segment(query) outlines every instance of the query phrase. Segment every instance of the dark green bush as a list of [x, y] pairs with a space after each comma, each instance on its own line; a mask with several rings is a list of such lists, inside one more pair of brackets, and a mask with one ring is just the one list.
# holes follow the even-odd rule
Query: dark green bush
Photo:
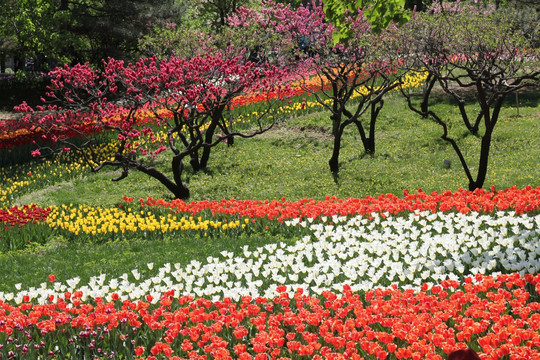
[[13, 107], [25, 101], [32, 106], [38, 105], [41, 103], [40, 98], [45, 92], [47, 86], [50, 82], [49, 78], [43, 73], [37, 73], [20, 71], [13, 75], [8, 75], [0, 74], [0, 111], [12, 111]]

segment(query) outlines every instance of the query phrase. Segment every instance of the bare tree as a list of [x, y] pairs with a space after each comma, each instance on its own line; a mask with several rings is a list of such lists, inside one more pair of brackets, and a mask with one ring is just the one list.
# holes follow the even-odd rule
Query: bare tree
[[[403, 60], [403, 66], [409, 69], [425, 69], [445, 93], [455, 100], [466, 128], [480, 137], [480, 153], [476, 177], [472, 174], [472, 169], [456, 141], [449, 133], [448, 120], [445, 115], [416, 103], [406, 91], [402, 91], [411, 110], [425, 117], [429, 117], [441, 126], [443, 133], [441, 137], [452, 146], [459, 159], [469, 183], [468, 186], [471, 190], [482, 187], [486, 178], [493, 132], [498, 121], [504, 101], [508, 95], [527, 87], [537, 87], [539, 83], [540, 71], [538, 50], [530, 47], [527, 39], [522, 34], [511, 18], [500, 12], [484, 11], [469, 5], [454, 6], [452, 13], [443, 9], [434, 13], [416, 14], [407, 25], [402, 28], [396, 42]], [[475, 109], [465, 107], [464, 90], [473, 94], [479, 107], [477, 113], [471, 117], [470, 111]]]

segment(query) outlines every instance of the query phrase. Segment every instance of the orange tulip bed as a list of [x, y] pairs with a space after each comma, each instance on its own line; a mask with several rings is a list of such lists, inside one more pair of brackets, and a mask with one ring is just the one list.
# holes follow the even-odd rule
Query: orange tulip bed
[[[37, 125], [29, 128], [27, 123], [18, 120], [16, 114], [13, 114], [12, 118], [6, 119], [0, 118], [0, 149], [5, 149], [28, 144], [38, 141], [45, 132], [41, 127]], [[87, 118], [86, 114], [80, 113], [74, 114], [74, 122], [63, 128], [59, 127], [54, 128], [54, 133], [47, 132], [47, 136], [55, 135], [70, 138], [75, 138], [100, 133], [103, 129], [103, 125], [96, 127], [96, 122]], [[232, 111], [235, 108], [253, 104], [263, 103], [267, 101], [278, 97], [278, 93], [272, 93], [268, 94], [254, 94], [236, 97], [232, 102], [230, 107]], [[138, 111], [136, 117], [136, 124], [139, 126], [146, 124], [153, 123], [155, 115], [152, 111], [143, 108]], [[124, 115], [114, 116], [101, 121], [109, 126], [114, 126], [116, 121], [121, 121], [129, 111], [126, 109]], [[289, 90], [286, 96], [289, 97], [308, 95], [307, 91], [297, 87]], [[166, 118], [172, 116], [167, 110], [163, 109], [158, 111], [159, 115]], [[309, 87], [316, 89], [313, 85]]]
[[331, 359], [442, 359], [444, 354], [477, 343], [485, 354], [484, 359], [497, 359], [510, 354], [510, 359], [536, 359], [539, 355], [540, 303], [531, 300], [530, 290], [537, 295], [540, 288], [540, 276], [514, 274], [507, 275], [466, 277], [463, 284], [453, 281], [445, 281], [433, 286], [424, 285], [420, 291], [393, 288], [372, 290], [361, 294], [354, 293], [348, 285], [341, 292], [325, 291], [319, 296], [306, 295], [301, 288], [290, 295], [285, 286], [278, 286], [274, 298], [243, 296], [238, 303], [226, 297], [216, 301], [188, 296], [180, 296], [173, 290], [163, 293], [156, 303], [150, 294], [141, 301], [121, 300], [115, 292], [109, 301], [99, 297], [83, 302], [79, 292], [65, 294], [42, 305], [33, 304], [26, 299], [18, 306], [0, 302], [0, 328], [5, 358], [26, 356], [30, 358], [68, 357], [80, 358], [213, 359], [285, 359], [298, 358]]

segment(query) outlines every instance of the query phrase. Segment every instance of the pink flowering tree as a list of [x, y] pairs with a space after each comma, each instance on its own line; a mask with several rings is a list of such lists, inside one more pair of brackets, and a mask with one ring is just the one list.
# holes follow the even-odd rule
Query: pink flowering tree
[[270, 63], [284, 68], [288, 67], [292, 69], [298, 67], [299, 55], [306, 50], [306, 39], [316, 33], [323, 31], [328, 25], [323, 23], [323, 14], [320, 7], [316, 7], [314, 12], [311, 7], [301, 6], [294, 10], [289, 4], [278, 3], [272, 0], [262, 1], [260, 9], [240, 7], [236, 13], [230, 16], [227, 21], [229, 26], [221, 36], [221, 41], [231, 44], [236, 48], [244, 48], [247, 56], [259, 63]]
[[[27, 114], [20, 120], [43, 133], [42, 138], [33, 154], [37, 156], [74, 149], [84, 149], [85, 158], [92, 170], [97, 172], [106, 167], [120, 168], [122, 172], [114, 181], [122, 180], [133, 170], [140, 171], [159, 181], [177, 198], [185, 199], [189, 197], [189, 188], [182, 182], [186, 159], [195, 171], [206, 167], [212, 148], [235, 137], [249, 138], [265, 132], [272, 127], [278, 117], [269, 115], [279, 99], [280, 83], [283, 72], [272, 66], [260, 66], [244, 61], [242, 54], [235, 56], [217, 52], [196, 55], [188, 59], [173, 57], [159, 60], [155, 57], [142, 59], [133, 65], [112, 58], [105, 62], [103, 72], [96, 71], [87, 64], [54, 69], [51, 73], [52, 85], [46, 95], [46, 104], [34, 110], [24, 103], [17, 108]], [[232, 99], [246, 93], [258, 93], [262, 96], [278, 91], [278, 96], [266, 96], [266, 110], [246, 128], [239, 128], [234, 123], [235, 118], [229, 110]], [[95, 149], [97, 132], [113, 132], [115, 150], [112, 158], [101, 158]], [[158, 168], [153, 160], [160, 153], [170, 158], [168, 171]]]
[[[377, 118], [384, 104], [384, 96], [392, 89], [397, 87], [399, 78], [402, 74], [394, 64], [396, 57], [388, 54], [388, 45], [386, 29], [379, 32], [373, 31], [373, 26], [361, 10], [345, 13], [342, 26], [347, 28], [348, 36], [343, 39], [337, 35], [341, 30], [326, 20], [323, 5], [313, 2], [311, 6], [294, 9], [269, 2], [259, 10], [240, 10], [233, 22], [236, 26], [258, 28], [266, 34], [266, 38], [273, 38], [272, 48], [265, 50], [271, 60], [277, 54], [281, 55], [279, 64], [288, 64], [299, 83], [306, 91], [313, 94], [316, 99], [330, 114], [333, 138], [333, 149], [329, 164], [331, 172], [337, 173], [339, 169], [339, 157], [344, 132], [347, 127], [352, 126], [356, 128], [360, 136], [365, 154], [375, 153], [375, 127]], [[342, 40], [336, 43], [335, 38]]]
[[[310, 48], [315, 56], [305, 56], [304, 65], [307, 71], [303, 72], [302, 80], [304, 85], [316, 78], [321, 91], [313, 94], [320, 104], [330, 112], [330, 118], [332, 123], [333, 147], [332, 155], [329, 161], [330, 171], [338, 173], [340, 150], [345, 129], [350, 126], [355, 127], [359, 134], [365, 154], [375, 154], [375, 132], [378, 116], [384, 104], [384, 98], [387, 93], [398, 86], [400, 77], [406, 72], [398, 72], [393, 55], [387, 52], [386, 29], [379, 33], [373, 32], [371, 26], [360, 9], [357, 14], [353, 14], [347, 19], [351, 36], [345, 41], [333, 45], [333, 35], [336, 30], [330, 26], [324, 37], [317, 37], [317, 42]], [[315, 74], [311, 78], [304, 74]]]
[[[531, 47], [529, 41], [515, 25], [514, 20], [503, 13], [470, 5], [453, 4], [447, 5], [443, 4], [434, 12], [423, 14], [416, 14], [395, 39], [405, 68], [427, 70], [430, 76], [444, 93], [454, 100], [459, 110], [466, 129], [478, 137], [480, 151], [478, 159], [476, 176], [472, 173], [473, 168], [450, 131], [450, 123], [446, 115], [426, 106], [429, 99], [425, 97], [419, 105], [407, 91], [402, 91], [411, 110], [423, 116], [433, 119], [442, 129], [441, 138], [451, 145], [458, 157], [468, 180], [468, 186], [470, 190], [482, 187], [486, 179], [493, 133], [500, 118], [500, 112], [506, 98], [511, 94], [526, 88], [539, 87], [540, 75], [539, 49]], [[477, 107], [465, 107], [468, 100], [470, 105], [475, 103]]]

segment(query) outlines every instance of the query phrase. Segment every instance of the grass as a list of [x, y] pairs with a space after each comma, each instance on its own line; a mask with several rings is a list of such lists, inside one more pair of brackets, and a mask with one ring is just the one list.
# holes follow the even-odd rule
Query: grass
[[[465, 175], [452, 148], [440, 138], [441, 129], [431, 121], [417, 117], [408, 110], [401, 98], [394, 96], [388, 99], [377, 123], [375, 156], [364, 156], [359, 136], [351, 127], [346, 131], [341, 152], [339, 176], [332, 176], [328, 167], [332, 146], [329, 115], [324, 112], [315, 112], [292, 117], [264, 135], [248, 140], [236, 139], [233, 147], [222, 146], [214, 148], [207, 171], [195, 173], [187, 171], [186, 181], [195, 201], [226, 198], [245, 199], [278, 199], [284, 197], [290, 200], [305, 198], [323, 199], [332, 195], [342, 198], [393, 193], [401, 196], [404, 189], [422, 188], [425, 192], [452, 190], [468, 187]], [[67, 239], [54, 233], [48, 243], [30, 247], [23, 251], [0, 253], [0, 291], [13, 291], [16, 283], [34, 286], [46, 281], [47, 274], [54, 273], [60, 281], [79, 276], [82, 280], [101, 273], [116, 276], [135, 268], [143, 269], [149, 261], [156, 263], [156, 267], [167, 262], [186, 264], [193, 259], [203, 260], [224, 250], [234, 251], [245, 245], [255, 246], [272, 242], [296, 240], [267, 234], [254, 237], [225, 236], [219, 240], [196, 236], [173, 237], [166, 234], [160, 241], [149, 241], [139, 236], [131, 240], [96, 244]], [[50, 163], [46, 166], [33, 158], [16, 166], [0, 167], [1, 188], [9, 188], [16, 181], [35, 179], [27, 185], [19, 186], [12, 196], [11, 205], [33, 203], [44, 206], [67, 204], [83, 204], [107, 207], [120, 203], [123, 195], [138, 198], [152, 197], [170, 199], [170, 195], [163, 186], [143, 174], [134, 172], [128, 178], [116, 183], [110, 181], [119, 174], [113, 168], [97, 174], [81, 170], [66, 171], [71, 167], [70, 163]], [[507, 104], [495, 129], [487, 178], [485, 188], [493, 185], [497, 188], [539, 186], [540, 132], [537, 98], [526, 97], [517, 118], [513, 100]], [[433, 108], [450, 119], [452, 136], [456, 138], [474, 171], [479, 151], [479, 139], [465, 131], [458, 117], [460, 112], [453, 105], [441, 100], [434, 103]], [[155, 165], [166, 168], [170, 160], [161, 155]], [[35, 181], [37, 169], [46, 175]], [[448, 170], [442, 165], [446, 159], [452, 162]], [[5, 149], [0, 158], [9, 158]], [[35, 172], [31, 177], [24, 177], [29, 172]]]
[[159, 241], [148, 241], [141, 237], [127, 241], [109, 242], [97, 245], [92, 243], [69, 242], [61, 237], [55, 237], [45, 246], [39, 246], [23, 251], [0, 254], [0, 292], [13, 292], [17, 283], [23, 283], [25, 288], [32, 287], [39, 287], [41, 283], [47, 282], [47, 274], [55, 274], [58, 281], [65, 281], [78, 276], [83, 284], [88, 282], [91, 277], [107, 274], [108, 278], [116, 277], [137, 268], [144, 275], [156, 276], [157, 272], [153, 273], [146, 265], [153, 262], [155, 270], [167, 263], [174, 264], [178, 263], [185, 266], [193, 260], [206, 261], [207, 257], [218, 257], [220, 252], [226, 250], [236, 255], [242, 252], [241, 248], [247, 245], [255, 247], [277, 242], [292, 243], [296, 240], [284, 237], [254, 236], [224, 236], [220, 238], [212, 238], [199, 235], [182, 237], [174, 237], [167, 235]]
[[[351, 127], [346, 131], [340, 157], [340, 171], [337, 177], [331, 175], [327, 163], [332, 151], [329, 114], [322, 112], [299, 116], [283, 123], [264, 135], [251, 139], [236, 139], [234, 147], [223, 146], [214, 148], [207, 171], [192, 173], [188, 169], [186, 179], [192, 193], [191, 201], [226, 198], [249, 199], [272, 199], [284, 197], [293, 200], [307, 197], [319, 199], [332, 195], [343, 198], [390, 193], [401, 194], [403, 190], [421, 188], [427, 192], [467, 188], [467, 181], [458, 159], [450, 145], [440, 139], [441, 129], [431, 121], [419, 118], [408, 111], [400, 98], [395, 97], [388, 100], [377, 123], [376, 136], [376, 153], [372, 156], [364, 155], [358, 133]], [[485, 188], [493, 185], [498, 188], [517, 186], [534, 185], [540, 176], [537, 160], [540, 156], [538, 108], [520, 108], [521, 118], [513, 117], [515, 110], [510, 106], [505, 108], [495, 129], [487, 178]], [[51, 179], [46, 188], [32, 191], [15, 199], [14, 204], [36, 203], [41, 206], [65, 204], [114, 205], [121, 201], [121, 196], [170, 198], [170, 194], [161, 184], [141, 173], [133, 172], [127, 179], [114, 183], [110, 181], [120, 173], [110, 168], [96, 174], [84, 172], [63, 180]], [[451, 131], [462, 149], [474, 173], [479, 152], [479, 139], [466, 131], [457, 118], [458, 112], [451, 104], [436, 104], [436, 110], [451, 117]], [[161, 156], [156, 165], [168, 171], [169, 159]], [[31, 161], [17, 170], [24, 173], [32, 169]], [[447, 170], [443, 165], [445, 160], [451, 160], [451, 167]]]

